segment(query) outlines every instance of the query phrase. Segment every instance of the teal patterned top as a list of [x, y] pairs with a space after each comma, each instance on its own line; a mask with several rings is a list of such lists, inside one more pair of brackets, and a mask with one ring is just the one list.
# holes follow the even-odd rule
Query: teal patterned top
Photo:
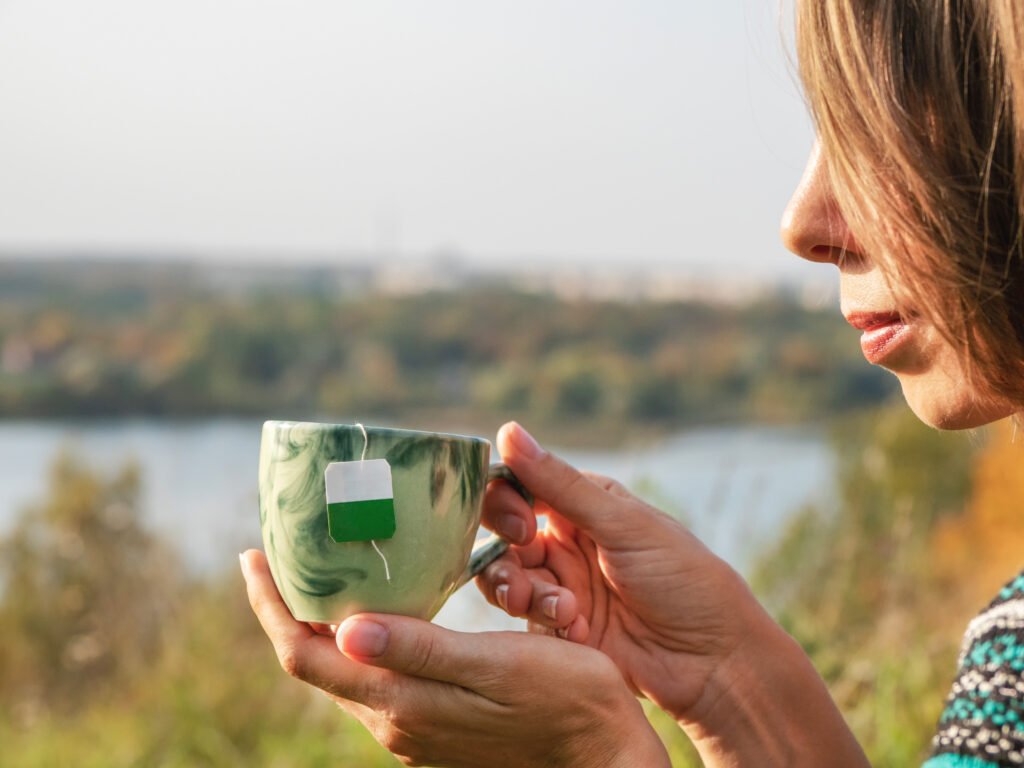
[[947, 699], [932, 745], [932, 755], [923, 768], [988, 768], [1024, 765], [1024, 572], [1004, 587], [990, 605], [969, 624], [960, 654], [958, 676]]

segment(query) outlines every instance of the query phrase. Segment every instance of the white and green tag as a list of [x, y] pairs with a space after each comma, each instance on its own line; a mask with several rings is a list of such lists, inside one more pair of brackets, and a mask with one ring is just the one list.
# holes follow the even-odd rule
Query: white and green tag
[[383, 459], [330, 463], [325, 470], [325, 479], [329, 534], [335, 542], [367, 541], [389, 539], [395, 535], [396, 527], [391, 469], [389, 463]]

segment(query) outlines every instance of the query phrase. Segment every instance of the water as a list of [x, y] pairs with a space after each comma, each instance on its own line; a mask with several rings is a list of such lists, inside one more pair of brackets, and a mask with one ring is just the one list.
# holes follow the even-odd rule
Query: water
[[[4, 469], [0, 491], [0, 533], [10, 526], [20, 508], [45, 496], [49, 464], [61, 449], [71, 450], [95, 468], [109, 472], [132, 459], [140, 465], [144, 482], [142, 501], [146, 523], [176, 544], [190, 570], [206, 574], [236, 567], [236, 552], [260, 544], [257, 505], [256, 477], [260, 421], [222, 420], [193, 423], [128, 420], [96, 424], [66, 424], [46, 422], [0, 422], [0, 466]], [[684, 432], [655, 446], [615, 451], [563, 451], [562, 455], [576, 465], [616, 478], [658, 507], [684, 519], [711, 548], [743, 572], [749, 569], [755, 555], [777, 537], [789, 516], [806, 503], [826, 503], [832, 489], [834, 459], [822, 434], [817, 430], [741, 427]], [[503, 618], [469, 586], [451, 598], [436, 620], [446, 626], [467, 630], [521, 627], [521, 623]]]

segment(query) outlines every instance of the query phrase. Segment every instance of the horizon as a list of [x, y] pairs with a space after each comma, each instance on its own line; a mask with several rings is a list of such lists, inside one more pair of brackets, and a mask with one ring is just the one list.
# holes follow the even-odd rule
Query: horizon
[[838, 283], [820, 271], [805, 271], [798, 280], [786, 275], [735, 274], [687, 265], [563, 264], [550, 265], [519, 262], [496, 264], [454, 259], [451, 254], [415, 262], [381, 263], [373, 257], [282, 262], [271, 258], [223, 261], [180, 254], [138, 254], [134, 256], [52, 252], [23, 257], [0, 251], [0, 278], [13, 274], [47, 281], [60, 280], [55, 273], [74, 280], [97, 277], [104, 280], [116, 272], [115, 283], [132, 285], [145, 281], [177, 277], [218, 293], [239, 294], [268, 291], [324, 294], [402, 296], [439, 292], [464, 292], [501, 287], [517, 293], [551, 295], [563, 300], [664, 303], [694, 301], [722, 305], [743, 305], [765, 299], [784, 298], [812, 311], [838, 304]]

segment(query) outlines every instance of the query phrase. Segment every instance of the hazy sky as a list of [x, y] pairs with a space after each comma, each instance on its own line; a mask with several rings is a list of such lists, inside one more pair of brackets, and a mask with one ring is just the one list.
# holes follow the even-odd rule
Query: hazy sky
[[788, 275], [801, 269], [777, 242], [778, 219], [811, 143], [810, 127], [781, 42], [777, 0], [586, 0], [360, 0], [0, 0], [0, 250], [56, 248], [212, 252], [231, 259], [248, 251], [309, 253], [394, 252], [413, 258], [453, 249], [476, 261], [702, 265]]

